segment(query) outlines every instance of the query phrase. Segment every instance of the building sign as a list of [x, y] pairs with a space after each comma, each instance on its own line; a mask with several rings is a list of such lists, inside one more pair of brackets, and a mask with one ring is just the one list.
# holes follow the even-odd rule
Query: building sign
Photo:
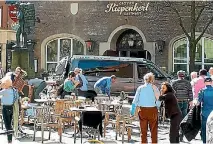
[[119, 13], [119, 15], [124, 15], [129, 16], [127, 15], [136, 16], [143, 14], [141, 13], [148, 11], [149, 3], [150, 2], [146, 2], [142, 1], [144, 2], [115, 2], [107, 4], [107, 8], [105, 10], [106, 13]]
[[17, 22], [18, 19], [17, 18], [18, 9], [17, 8], [15, 5], [12, 5], [8, 6], [9, 11], [9, 15], [11, 19], [15, 22]]

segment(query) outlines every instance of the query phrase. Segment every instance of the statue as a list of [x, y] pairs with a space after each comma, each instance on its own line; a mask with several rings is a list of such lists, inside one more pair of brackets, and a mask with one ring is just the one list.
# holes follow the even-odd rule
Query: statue
[[16, 33], [16, 37], [17, 47], [20, 47], [20, 41], [21, 43], [20, 39], [21, 37], [23, 38], [24, 46], [26, 46], [26, 34], [24, 26], [25, 25], [24, 12], [24, 4], [21, 3], [20, 5], [17, 5], [18, 9], [17, 20], [18, 18], [19, 27]]

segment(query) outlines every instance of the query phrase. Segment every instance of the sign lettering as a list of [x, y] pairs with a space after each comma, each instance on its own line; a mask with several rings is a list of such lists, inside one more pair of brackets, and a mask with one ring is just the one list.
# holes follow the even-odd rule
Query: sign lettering
[[120, 2], [118, 3], [110, 3], [108, 4], [106, 9], [105, 12], [107, 13], [111, 13], [109, 12], [113, 13], [117, 12], [118, 13], [121, 15], [141, 15], [143, 11], [144, 12], [148, 11], [149, 3], [143, 4], [141, 3], [143, 2]]

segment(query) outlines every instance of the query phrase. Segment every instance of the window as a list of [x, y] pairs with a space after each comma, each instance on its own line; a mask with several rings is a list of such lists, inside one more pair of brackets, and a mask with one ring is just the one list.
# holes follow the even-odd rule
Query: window
[[157, 69], [152, 65], [150, 64], [138, 64], [138, 69], [137, 67], [138, 73], [138, 77], [139, 79], [143, 79], [144, 75], [150, 72], [152, 72], [155, 76], [155, 78], [165, 78], [165, 76]]
[[124, 62], [118, 61], [100, 60], [80, 60], [77, 65], [74, 64], [75, 62], [71, 65], [74, 67], [77, 67], [82, 68], [86, 76], [102, 76], [100, 77], [107, 76], [116, 75], [117, 77], [124, 78], [133, 78], [133, 64], [131, 63]]
[[46, 48], [46, 69], [49, 71], [54, 71], [57, 64], [63, 57], [75, 55], [84, 55], [84, 48], [83, 44], [79, 41], [75, 39], [69, 38], [59, 38], [61, 39], [56, 39], [51, 41], [47, 43]]
[[[196, 47], [195, 54], [195, 70], [193, 71], [198, 71], [203, 68], [209, 69], [209, 67], [213, 65], [213, 40], [203, 37], [198, 43]], [[188, 42], [186, 38], [184, 38], [177, 40], [173, 45], [173, 71], [176, 72], [179, 70], [189, 71], [189, 51]]]

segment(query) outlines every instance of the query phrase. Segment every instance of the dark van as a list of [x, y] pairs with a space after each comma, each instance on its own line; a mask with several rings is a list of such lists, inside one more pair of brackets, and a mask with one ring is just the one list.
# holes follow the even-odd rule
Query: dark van
[[118, 94], [122, 91], [126, 91], [125, 92], [134, 94], [138, 86], [144, 83], [143, 78], [143, 77], [146, 73], [151, 72], [155, 75], [155, 82], [159, 87], [162, 82], [170, 80], [170, 76], [166, 73], [161, 70], [152, 62], [148, 60], [141, 58], [118, 57], [100, 56], [91, 56], [79, 55], [75, 55], [71, 58], [67, 57], [61, 60], [59, 64], [56, 68], [56, 73], [60, 75], [63, 74], [66, 78], [68, 72], [75, 69], [77, 67], [82, 69], [84, 74], [87, 78], [88, 82], [89, 82], [88, 89], [93, 90], [94, 83], [99, 79], [105, 76], [107, 76], [116, 75], [117, 79], [116, 83], [113, 84], [111, 89], [111, 93], [114, 94]]

